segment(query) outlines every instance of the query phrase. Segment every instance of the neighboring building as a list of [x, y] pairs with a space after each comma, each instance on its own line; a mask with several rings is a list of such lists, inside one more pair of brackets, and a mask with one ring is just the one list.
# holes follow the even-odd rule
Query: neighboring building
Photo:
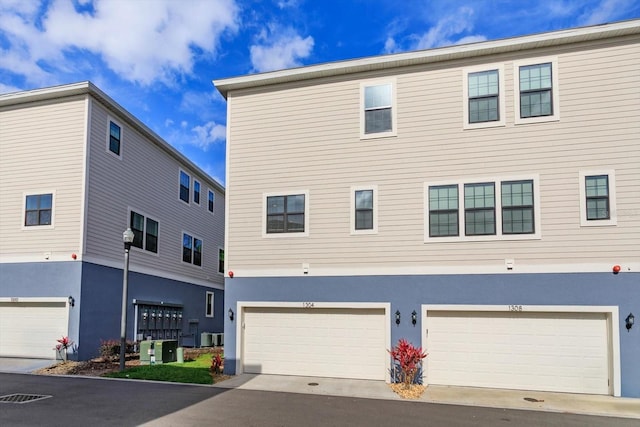
[[224, 256], [224, 188], [90, 82], [84, 82], [50, 88], [0, 95], [0, 356], [54, 357], [56, 340], [67, 335], [78, 345], [75, 357], [81, 360], [97, 356], [101, 340], [120, 339], [124, 255], [123, 232], [129, 226], [136, 236], [130, 252], [127, 339], [179, 339], [181, 345], [199, 345], [201, 332], [223, 332], [223, 274], [219, 263]]
[[230, 371], [390, 380], [388, 350], [404, 337], [428, 351], [422, 380], [428, 384], [557, 391], [640, 397], [640, 327], [625, 328], [628, 314], [640, 315], [640, 22], [635, 20], [508, 39], [338, 62], [213, 81], [228, 103], [225, 310], [233, 311], [234, 320], [225, 324], [225, 369]]

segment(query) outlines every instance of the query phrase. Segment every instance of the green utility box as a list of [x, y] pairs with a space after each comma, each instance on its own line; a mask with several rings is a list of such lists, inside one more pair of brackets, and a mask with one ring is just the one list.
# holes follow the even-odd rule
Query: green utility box
[[149, 340], [140, 342], [140, 364], [143, 365], [168, 363], [177, 361], [177, 350], [178, 344], [177, 340]]

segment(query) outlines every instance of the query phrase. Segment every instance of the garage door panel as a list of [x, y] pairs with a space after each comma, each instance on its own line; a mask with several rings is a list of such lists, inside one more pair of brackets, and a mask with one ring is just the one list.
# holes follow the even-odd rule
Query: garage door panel
[[433, 384], [506, 388], [608, 394], [609, 358], [606, 314], [601, 313], [548, 313], [528, 312], [524, 313], [496, 312], [442, 312], [434, 311], [428, 313], [427, 358], [427, 382]]
[[68, 334], [67, 306], [65, 302], [0, 302], [0, 351], [0, 356], [7, 357], [22, 357], [55, 358], [54, 348], [57, 340]]
[[385, 365], [387, 359], [385, 337], [385, 318], [383, 309], [306, 309], [284, 308], [249, 308], [244, 309], [243, 371], [250, 373], [256, 373], [353, 378], [384, 379], [386, 374]]

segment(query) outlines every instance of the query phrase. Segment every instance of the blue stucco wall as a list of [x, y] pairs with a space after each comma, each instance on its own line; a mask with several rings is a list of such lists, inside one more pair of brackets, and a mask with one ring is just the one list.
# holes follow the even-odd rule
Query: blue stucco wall
[[[224, 321], [224, 291], [211, 288], [134, 272], [129, 272], [128, 284], [127, 340], [133, 340], [134, 312], [133, 299], [179, 304], [183, 305], [183, 320], [182, 329], [185, 335], [188, 331], [188, 319], [199, 319], [198, 327], [200, 332], [222, 332]], [[113, 339], [120, 340], [123, 270], [89, 263], [85, 263], [82, 272], [82, 297], [79, 342], [79, 359], [86, 359], [97, 356], [101, 340]], [[207, 291], [214, 292], [214, 318], [206, 317], [205, 297]]]
[[[637, 356], [640, 352], [640, 327], [636, 326], [630, 331], [626, 331], [624, 319], [630, 311], [640, 317], [640, 274], [633, 273], [609, 274], [572, 273], [568, 274], [531, 274], [408, 276], [303, 277], [241, 278], [226, 279], [225, 290], [225, 312], [231, 307], [235, 312], [237, 301], [334, 302], [390, 302], [392, 314], [398, 309], [402, 315], [401, 325], [397, 326], [391, 315], [391, 344], [403, 337], [418, 345], [421, 344], [421, 320], [419, 315], [417, 326], [412, 326], [410, 313], [415, 310], [419, 313], [421, 304], [528, 305], [598, 305], [619, 307], [619, 319], [614, 319], [614, 325], [620, 329], [620, 356], [621, 360], [622, 396], [640, 397], [640, 366], [637, 362]], [[235, 373], [236, 353], [235, 321], [231, 323], [227, 318], [225, 324], [225, 372]]]
[[[86, 360], [99, 355], [99, 346], [102, 339], [120, 339], [123, 270], [79, 261], [73, 262], [16, 263], [8, 264], [0, 264], [0, 297], [64, 297], [73, 296], [76, 305], [70, 308], [69, 317], [69, 336], [77, 345], [77, 354], [71, 357], [81, 360]], [[198, 329], [202, 332], [222, 332], [224, 323], [224, 291], [192, 284], [134, 272], [130, 272], [128, 290], [127, 339], [133, 340], [134, 310], [132, 299], [181, 304], [183, 308], [183, 320], [182, 329], [184, 333], [188, 332], [188, 319], [199, 319]], [[206, 317], [206, 291], [214, 291], [214, 318]], [[52, 343], [53, 348], [58, 337], [54, 337]]]

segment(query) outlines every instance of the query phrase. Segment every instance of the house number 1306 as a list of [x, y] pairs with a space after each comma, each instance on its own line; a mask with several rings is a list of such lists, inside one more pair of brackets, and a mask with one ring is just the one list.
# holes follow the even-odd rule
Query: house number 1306
[[516, 311], [521, 312], [523, 309], [522, 305], [509, 305], [509, 311]]

